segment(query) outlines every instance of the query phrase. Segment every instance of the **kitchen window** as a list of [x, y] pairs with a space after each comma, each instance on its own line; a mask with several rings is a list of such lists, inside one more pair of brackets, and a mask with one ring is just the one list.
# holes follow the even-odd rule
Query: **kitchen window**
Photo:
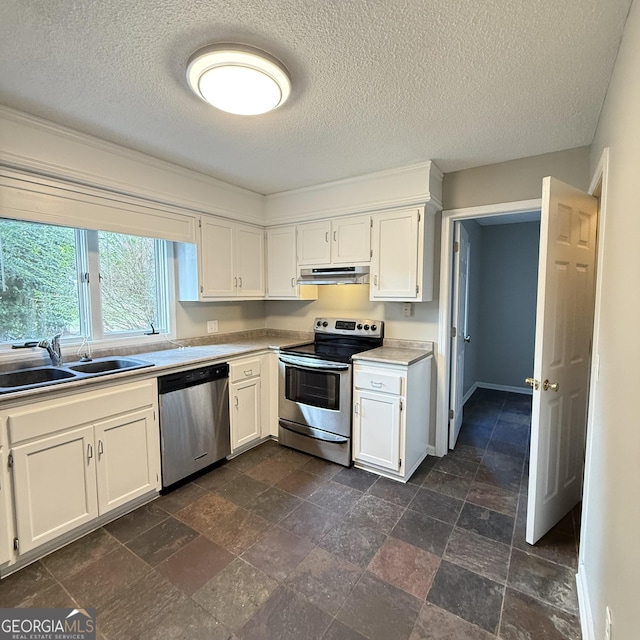
[[39, 339], [59, 333], [68, 341], [86, 338], [96, 340], [141, 335], [154, 330], [160, 333], [169, 333], [169, 273], [166, 241], [145, 237], [109, 232], [83, 230], [0, 218], [0, 343], [13, 343]]

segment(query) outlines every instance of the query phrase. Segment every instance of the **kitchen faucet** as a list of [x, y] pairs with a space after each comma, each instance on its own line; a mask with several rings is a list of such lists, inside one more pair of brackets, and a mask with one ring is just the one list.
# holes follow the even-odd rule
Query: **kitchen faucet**
[[52, 366], [61, 366], [62, 362], [62, 356], [61, 351], [60, 340], [61, 334], [57, 334], [52, 338], [51, 342], [45, 339], [38, 342], [38, 347], [46, 349], [51, 359]]

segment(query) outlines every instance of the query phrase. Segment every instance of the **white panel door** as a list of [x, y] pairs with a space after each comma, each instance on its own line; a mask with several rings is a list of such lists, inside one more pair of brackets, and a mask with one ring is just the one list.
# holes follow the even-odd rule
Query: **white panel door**
[[261, 434], [261, 389], [260, 378], [254, 378], [246, 381], [231, 384], [230, 410], [231, 416], [231, 441], [232, 452], [260, 438]]
[[370, 261], [371, 235], [371, 216], [360, 216], [356, 217], [332, 220], [332, 237], [331, 260], [333, 264], [340, 264], [351, 265]]
[[370, 299], [397, 299], [408, 300], [417, 298], [418, 242], [418, 232], [419, 228], [418, 209], [404, 211], [374, 216], [372, 240], [373, 251], [370, 290]]
[[388, 395], [368, 391], [356, 390], [354, 397], [354, 426], [353, 430], [354, 446], [354, 459], [394, 471], [398, 471], [400, 467], [400, 424], [401, 416], [400, 405], [401, 399], [397, 396]]
[[13, 476], [17, 533], [21, 553], [28, 551], [82, 525], [95, 519], [98, 515], [93, 427], [89, 426], [42, 439], [13, 448]]
[[267, 230], [267, 245], [266, 249], [267, 257], [267, 297], [272, 298], [297, 298], [296, 230], [294, 226]]
[[463, 413], [465, 347], [469, 338], [467, 334], [468, 326], [467, 320], [469, 275], [469, 255], [470, 247], [468, 234], [461, 222], [455, 222], [455, 240], [457, 248], [454, 253], [453, 298], [453, 315], [456, 331], [456, 335], [452, 337], [452, 356], [450, 408], [453, 412], [453, 417], [450, 421], [449, 430], [449, 448], [453, 450], [462, 425]]
[[237, 225], [235, 230], [236, 236], [236, 251], [235, 260], [236, 266], [237, 288], [237, 296], [251, 296], [262, 297], [265, 293], [264, 264], [264, 233], [262, 229], [249, 226]]
[[236, 290], [234, 278], [234, 225], [225, 221], [209, 218], [202, 216], [201, 251], [200, 262], [202, 271], [200, 280], [202, 289], [201, 294], [202, 298], [215, 297], [232, 297], [236, 295]]
[[102, 515], [122, 505], [159, 487], [159, 471], [157, 463], [157, 453], [159, 449], [158, 432], [152, 409], [144, 409], [95, 424], [96, 464], [99, 514]]
[[534, 369], [534, 377], [540, 384], [533, 394], [531, 443], [526, 540], [533, 545], [581, 500], [593, 315], [597, 217], [597, 199], [550, 177], [543, 180], [543, 203], [542, 207]]
[[330, 221], [306, 223], [297, 226], [298, 266], [321, 265], [328, 265], [331, 261], [331, 225]]

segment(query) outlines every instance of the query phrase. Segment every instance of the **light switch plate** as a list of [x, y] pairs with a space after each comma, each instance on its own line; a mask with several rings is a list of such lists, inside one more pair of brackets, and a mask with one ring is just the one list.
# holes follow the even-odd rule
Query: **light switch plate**
[[207, 322], [207, 333], [211, 334], [213, 333], [217, 333], [218, 331], [218, 321], [216, 320], [211, 320]]

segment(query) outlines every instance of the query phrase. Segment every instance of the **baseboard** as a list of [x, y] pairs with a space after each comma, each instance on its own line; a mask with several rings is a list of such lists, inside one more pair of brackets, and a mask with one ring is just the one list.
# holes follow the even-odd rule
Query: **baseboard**
[[492, 384], [492, 383], [477, 382], [475, 386], [478, 388], [494, 390], [520, 394], [527, 395], [532, 395], [532, 389], [527, 387], [517, 387], [513, 386]]
[[588, 592], [586, 577], [584, 571], [584, 565], [581, 564], [576, 575], [577, 590], [581, 627], [583, 640], [595, 640], [596, 638]]
[[462, 404], [464, 405], [469, 399], [473, 394], [479, 386], [477, 382], [475, 382], [468, 391], [464, 394]]
[[436, 456], [436, 449], [434, 445], [428, 445], [427, 450], [427, 455], [432, 456]]

